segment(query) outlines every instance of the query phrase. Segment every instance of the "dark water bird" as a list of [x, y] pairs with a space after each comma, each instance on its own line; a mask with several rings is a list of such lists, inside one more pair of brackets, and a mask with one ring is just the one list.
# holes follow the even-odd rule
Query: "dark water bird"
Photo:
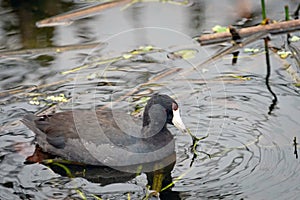
[[179, 107], [176, 101], [167, 95], [159, 94], [154, 94], [148, 101], [144, 110], [142, 128], [133, 122], [130, 115], [115, 109], [89, 110], [75, 110], [56, 113], [52, 115], [36, 116], [32, 114], [26, 115], [22, 121], [27, 126], [36, 134], [36, 140], [39, 147], [44, 151], [67, 160], [94, 165], [106, 165], [112, 167], [118, 167], [155, 162], [174, 154], [174, 143], [173, 136], [167, 128], [167, 124], [172, 124], [183, 132], [187, 132], [179, 113]]

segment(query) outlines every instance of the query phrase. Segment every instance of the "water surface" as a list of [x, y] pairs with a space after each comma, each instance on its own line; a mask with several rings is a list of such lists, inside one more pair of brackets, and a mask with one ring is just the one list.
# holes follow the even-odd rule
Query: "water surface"
[[[181, 133], [170, 125], [170, 130], [174, 133], [176, 142], [176, 162], [167, 173], [165, 181], [174, 181], [174, 186], [160, 194], [162, 199], [296, 199], [300, 196], [299, 179], [299, 160], [296, 156], [300, 148], [293, 145], [294, 137], [299, 142], [300, 124], [298, 119], [300, 115], [299, 90], [289, 72], [283, 68], [287, 62], [299, 77], [299, 71], [294, 60], [290, 58], [283, 60], [271, 52], [271, 86], [278, 98], [275, 108], [270, 111], [272, 96], [265, 86], [266, 65], [263, 42], [259, 40], [248, 46], [260, 49], [260, 53], [253, 54], [241, 52], [237, 65], [231, 66], [231, 56], [226, 56], [217, 62], [195, 69], [196, 66], [218, 50], [218, 46], [202, 47], [193, 40], [195, 36], [217, 24], [224, 25], [232, 24], [239, 20], [238, 14], [232, 14], [232, 2], [200, 1], [188, 6], [154, 2], [134, 4], [121, 12], [119, 7], [108, 10], [99, 15], [77, 21], [68, 26], [38, 29], [34, 26], [35, 22], [44, 18], [86, 5], [79, 1], [75, 4], [68, 1], [1, 1], [1, 50], [30, 49], [62, 45], [93, 43], [99, 44], [96, 48], [62, 52], [52, 52], [12, 56], [0, 56], [0, 83], [1, 91], [16, 90], [24, 91], [11, 95], [1, 96], [0, 113], [0, 199], [47, 199], [80, 198], [79, 190], [89, 199], [94, 199], [94, 194], [104, 199], [142, 199], [145, 195], [146, 184], [151, 182], [152, 175], [143, 173], [137, 176], [124, 176], [114, 181], [97, 183], [83, 178], [69, 178], [59, 175], [42, 164], [24, 164], [25, 158], [33, 152], [34, 134], [18, 121], [25, 113], [39, 111], [53, 103], [47, 96], [58, 96], [62, 94], [71, 101], [59, 104], [56, 109], [63, 110], [78, 108], [92, 109], [98, 106], [102, 106], [125, 95], [132, 94], [115, 106], [126, 108], [129, 115], [137, 105], [144, 106], [141, 97], [148, 96], [155, 92], [165, 93], [173, 96], [180, 105], [183, 120], [192, 133], [200, 137], [208, 135], [198, 146], [199, 156], [193, 159], [194, 155], [191, 151], [191, 137]], [[276, 20], [283, 19], [283, 3], [269, 3], [268, 8], [268, 15]], [[169, 56], [180, 50], [187, 50], [195, 54], [186, 59]], [[272, 37], [272, 44], [280, 48], [285, 43], [285, 36]], [[260, 17], [259, 5], [253, 5], [254, 21], [259, 21]], [[23, 90], [38, 85], [46, 86], [35, 90]], [[132, 51], [139, 49], [145, 52], [133, 56]], [[296, 7], [295, 1], [285, 1], [292, 8]], [[225, 12], [215, 12], [220, 6]], [[201, 152], [210, 154], [211, 158]], [[84, 65], [88, 67], [77, 68]], [[294, 44], [299, 47], [299, 42]], [[159, 76], [171, 72], [165, 76]]]

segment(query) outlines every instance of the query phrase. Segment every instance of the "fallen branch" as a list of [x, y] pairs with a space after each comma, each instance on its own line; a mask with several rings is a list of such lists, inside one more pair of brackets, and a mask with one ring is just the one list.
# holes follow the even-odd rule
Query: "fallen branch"
[[117, 6], [128, 3], [129, 3], [133, 0], [118, 0], [110, 2], [104, 3], [103, 3], [92, 6], [86, 7], [79, 9], [63, 14], [51, 17], [37, 22], [36, 25], [38, 27], [48, 27], [60, 25], [66, 25], [70, 24], [75, 20], [89, 16], [97, 14], [101, 11]]
[[82, 8], [65, 13], [48, 18], [45, 19], [37, 22], [36, 25], [38, 27], [49, 27], [63, 25], [70, 25], [73, 21], [84, 18], [99, 14], [100, 14], [101, 11], [111, 8], [126, 4], [122, 9], [125, 9], [134, 4], [140, 2], [161, 2], [165, 3], [167, 2], [171, 4], [178, 5], [182, 5], [187, 6], [191, 4], [192, 3], [188, 0], [179, 1], [175, 0], [163, 0], [165, 1], [157, 0], [114, 0], [116, 1], [112, 1]]
[[96, 48], [98, 46], [103, 45], [100, 43], [92, 43], [90, 44], [82, 44], [70, 45], [51, 47], [42, 48], [28, 49], [14, 50], [4, 51], [0, 51], [0, 57], [3, 56], [7, 56], [24, 55], [40, 54], [45, 53], [59, 53], [67, 51], [77, 50], [88, 49]]
[[226, 55], [230, 54], [239, 49], [242, 48], [247, 45], [252, 43], [253, 42], [258, 40], [266, 35], [266, 32], [261, 32], [259, 33], [254, 35], [248, 38], [244, 41], [240, 43], [237, 43], [233, 44], [233, 46], [223, 49], [221, 52], [218, 52], [214, 55], [208, 59], [196, 66], [198, 69], [203, 66], [216, 61], [217, 60], [225, 56]]
[[[260, 25], [252, 27], [244, 28], [240, 29], [238, 32], [241, 37], [246, 37], [252, 35], [256, 33], [266, 32], [272, 34], [279, 34], [291, 32], [295, 31], [300, 30], [300, 19], [296, 20], [286, 21], [264, 25]], [[230, 41], [232, 36], [230, 32], [222, 32], [224, 33], [205, 34], [200, 36], [197, 40], [201, 45], [206, 45], [218, 43], [228, 41]]]

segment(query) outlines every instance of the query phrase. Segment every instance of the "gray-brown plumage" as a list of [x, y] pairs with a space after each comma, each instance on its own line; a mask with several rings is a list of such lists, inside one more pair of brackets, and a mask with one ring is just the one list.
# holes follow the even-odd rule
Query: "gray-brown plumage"
[[22, 121], [28, 127], [36, 134], [37, 143], [44, 151], [63, 158], [64, 159], [94, 165], [125, 166], [153, 162], [160, 160], [174, 153], [174, 144], [173, 137], [167, 128], [166, 123], [172, 124], [173, 112], [174, 107], [178, 108], [178, 104], [173, 99], [166, 95], [154, 94], [147, 104], [145, 108], [143, 119], [143, 127], [139, 126], [136, 122], [133, 121], [131, 116], [121, 111], [107, 109], [98, 111], [84, 110], [76, 110], [57, 113], [38, 117], [32, 114], [26, 115]]

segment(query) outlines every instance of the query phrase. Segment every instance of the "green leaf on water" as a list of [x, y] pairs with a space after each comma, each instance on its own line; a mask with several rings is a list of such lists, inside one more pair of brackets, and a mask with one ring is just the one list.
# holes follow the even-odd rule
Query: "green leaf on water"
[[258, 53], [260, 50], [261, 49], [255, 48], [245, 48], [244, 51], [246, 53]]
[[144, 104], [148, 102], [147, 101], [151, 98], [149, 97], [143, 96], [145, 97], [141, 97], [140, 100], [140, 102]]
[[293, 35], [290, 39], [291, 42], [295, 42], [300, 41], [300, 37], [294, 35], [294, 37]]
[[156, 49], [152, 46], [150, 45], [146, 45], [148, 46], [141, 46], [137, 49], [130, 51], [130, 54], [133, 55], [137, 55], [150, 52]]
[[172, 52], [168, 54], [168, 58], [173, 59], [171, 60], [180, 59], [185, 59], [185, 60], [194, 58], [195, 56], [198, 52], [196, 49], [182, 49], [184, 50], [180, 50]]
[[151, 51], [155, 48], [151, 45], [146, 45], [148, 46], [142, 46], [139, 48], [147, 52]]
[[88, 80], [93, 80], [98, 77], [98, 73], [91, 73], [93, 74], [89, 74], [87, 77]]
[[290, 54], [291, 56], [291, 51], [287, 51], [281, 50], [276, 53], [281, 57], [279, 58], [286, 59]]
[[37, 97], [33, 97], [35, 98], [31, 98], [33, 99], [29, 101], [29, 104], [34, 105], [40, 105], [40, 102], [39, 102]]
[[300, 82], [296, 83], [294, 83], [295, 88], [296, 87], [300, 87]]
[[[33, 97], [30, 101], [29, 99], [29, 104], [34, 105], [40, 105], [44, 104], [49, 105], [52, 105], [52, 102], [68, 102], [68, 100], [65, 96], [64, 94], [60, 94], [56, 96], [53, 95], [49, 96], [39, 94], [39, 96]], [[50, 101], [50, 104], [49, 103]]]
[[67, 102], [68, 101], [64, 94], [60, 94], [57, 96], [52, 96], [54, 95], [50, 96], [48, 96], [47, 95], [46, 100], [50, 100], [56, 102]]
[[213, 27], [212, 30], [213, 32], [218, 33], [228, 32], [229, 31], [228, 27], [217, 25]]
[[250, 80], [251, 80], [251, 77], [249, 77], [241, 75], [232, 74], [228, 74], [223, 77], [228, 77], [229, 79], [229, 77], [241, 80], [245, 81]]
[[131, 54], [126, 54], [128, 53], [122, 55], [124, 59], [129, 59], [133, 57], [133, 55]]

